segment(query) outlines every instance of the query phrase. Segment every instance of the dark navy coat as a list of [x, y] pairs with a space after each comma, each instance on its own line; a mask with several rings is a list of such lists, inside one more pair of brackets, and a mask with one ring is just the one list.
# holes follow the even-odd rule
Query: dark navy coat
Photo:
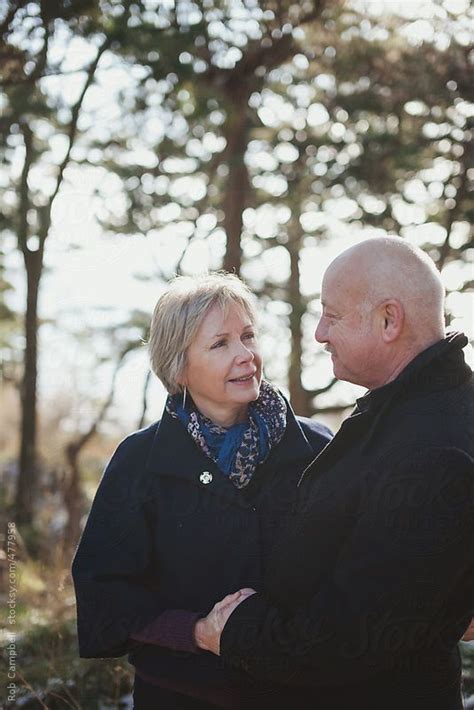
[[267, 566], [262, 592], [247, 599], [233, 612], [222, 633], [221, 656], [256, 677], [286, 683], [294, 689], [292, 708], [331, 710], [460, 710], [460, 663], [457, 643], [474, 612], [474, 391], [471, 369], [465, 364], [462, 350], [468, 339], [455, 333], [419, 354], [394, 381], [366, 395], [330, 442], [305, 473], [290, 524]]
[[289, 407], [285, 434], [264, 464], [258, 467], [250, 483], [243, 489], [237, 489], [199, 449], [180, 423], [165, 412], [161, 421], [131, 435], [120, 444], [105, 471], [97, 491], [73, 564], [80, 656], [88, 658], [118, 657], [129, 652], [129, 660], [138, 670], [160, 682], [160, 678], [212, 686], [237, 682], [244, 674], [223, 668], [221, 661], [210, 653], [189, 654], [174, 652], [156, 645], [139, 643], [129, 638], [167, 609], [183, 609], [207, 613], [218, 600], [244, 586], [261, 588], [268, 556], [294, 498], [297, 483], [304, 469], [330, 440], [330, 430], [310, 419], [296, 418]]

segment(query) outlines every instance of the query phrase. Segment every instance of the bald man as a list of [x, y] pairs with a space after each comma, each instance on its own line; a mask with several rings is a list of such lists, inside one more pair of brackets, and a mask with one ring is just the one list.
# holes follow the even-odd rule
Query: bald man
[[321, 300], [323, 312], [316, 331], [316, 338], [331, 354], [335, 376], [339, 379], [349, 381], [372, 390], [380, 387], [395, 379], [411, 360], [424, 350], [445, 337], [444, 316], [444, 289], [438, 272], [432, 260], [423, 252], [399, 238], [379, 238], [363, 242], [347, 250], [330, 265], [323, 279]]
[[325, 274], [322, 287], [322, 314], [315, 336], [331, 355], [335, 376], [369, 389], [336, 435], [305, 472], [300, 481], [293, 519], [266, 566], [262, 590], [241, 590], [223, 600], [196, 625], [196, 639], [201, 648], [221, 655], [227, 663], [250, 672], [263, 692], [266, 680], [281, 684], [281, 694], [263, 696], [256, 707], [333, 710], [458, 710], [462, 708], [458, 643], [474, 612], [474, 418], [472, 373], [462, 357], [467, 340], [461, 333], [445, 334], [443, 314], [444, 291], [439, 274], [427, 255], [399, 238], [376, 238], [358, 244], [337, 257]]

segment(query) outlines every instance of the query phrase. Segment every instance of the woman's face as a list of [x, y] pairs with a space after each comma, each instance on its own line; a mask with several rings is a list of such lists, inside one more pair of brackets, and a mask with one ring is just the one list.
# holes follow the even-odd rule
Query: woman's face
[[182, 381], [187, 388], [199, 410], [215, 423], [227, 427], [244, 419], [248, 404], [258, 398], [262, 372], [262, 364], [253, 323], [241, 306], [231, 303], [225, 316], [219, 305], [215, 305], [208, 311], [193, 341], [187, 351], [187, 363]]

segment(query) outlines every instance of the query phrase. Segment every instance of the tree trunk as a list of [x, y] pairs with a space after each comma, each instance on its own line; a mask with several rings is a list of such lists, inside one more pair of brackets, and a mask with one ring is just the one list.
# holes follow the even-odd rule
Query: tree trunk
[[[37, 399], [37, 353], [38, 297], [43, 264], [44, 248], [51, 224], [51, 210], [62, 183], [65, 170], [70, 161], [71, 151], [77, 135], [77, 125], [84, 98], [93, 80], [100, 58], [112, 42], [112, 36], [106, 36], [87, 72], [86, 79], [81, 93], [75, 104], [71, 108], [71, 118], [67, 131], [69, 142], [67, 152], [59, 166], [55, 188], [46, 206], [33, 207], [28, 184], [30, 168], [38, 159], [38, 154], [35, 150], [32, 130], [27, 119], [20, 120], [20, 129], [23, 135], [25, 147], [25, 158], [19, 185], [20, 202], [18, 214], [18, 245], [23, 254], [27, 276], [27, 305], [25, 321], [25, 345], [24, 368], [21, 397], [22, 414], [19, 471], [15, 504], [16, 523], [21, 524], [33, 522], [34, 500], [38, 482], [38, 467], [36, 447], [37, 419], [36, 411]], [[28, 211], [35, 208], [39, 221], [39, 248], [34, 251], [28, 248]], [[40, 74], [46, 60], [49, 32], [46, 26], [45, 43], [36, 70]], [[127, 14], [130, 5], [130, 0], [124, 4]]]
[[74, 549], [78, 542], [81, 530], [81, 522], [83, 511], [85, 507], [84, 496], [81, 487], [81, 476], [78, 458], [82, 447], [76, 443], [67, 445], [66, 450], [67, 469], [63, 497], [64, 505], [67, 512], [67, 522], [64, 533], [63, 544], [63, 551], [64, 557], [68, 556]]
[[226, 132], [228, 164], [229, 171], [226, 184], [223, 204], [224, 212], [224, 226], [227, 238], [227, 243], [223, 266], [225, 270], [239, 274], [242, 262], [241, 239], [243, 220], [243, 212], [245, 208], [250, 185], [248, 171], [244, 158], [248, 141], [247, 127], [246, 104], [246, 99], [243, 105], [234, 105], [229, 120], [229, 126]]
[[38, 466], [36, 446], [37, 432], [37, 357], [38, 301], [39, 289], [42, 270], [43, 250], [33, 251], [26, 250], [23, 252], [27, 277], [27, 303], [25, 321], [25, 349], [24, 370], [21, 391], [21, 439], [18, 480], [15, 505], [16, 521], [19, 525], [32, 521], [34, 502], [38, 484]]
[[289, 318], [291, 339], [291, 350], [289, 368], [289, 388], [290, 400], [296, 413], [301, 416], [312, 416], [308, 393], [304, 390], [301, 380], [302, 357], [303, 353], [301, 320], [306, 310], [302, 301], [300, 286], [299, 254], [301, 246], [300, 228], [298, 222], [294, 220], [290, 227], [288, 248], [290, 256], [290, 274], [288, 284], [288, 298], [292, 310]]
[[146, 376], [143, 387], [142, 400], [142, 409], [140, 418], [138, 424], [138, 430], [144, 427], [147, 410], [148, 403], [147, 399], [148, 391], [149, 384], [151, 380], [151, 375], [152, 373], [150, 369], [149, 369]]

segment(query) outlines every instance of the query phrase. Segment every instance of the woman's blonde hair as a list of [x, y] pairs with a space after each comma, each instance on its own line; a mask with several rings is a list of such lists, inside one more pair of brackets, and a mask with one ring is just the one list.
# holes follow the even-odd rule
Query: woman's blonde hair
[[209, 309], [217, 304], [226, 312], [229, 305], [233, 303], [240, 305], [254, 324], [256, 320], [256, 314], [253, 295], [247, 286], [235, 275], [223, 272], [217, 272], [195, 277], [180, 276], [173, 279], [156, 304], [150, 325], [149, 352], [152, 371], [156, 374], [170, 394], [175, 394], [182, 389], [178, 381], [184, 371], [186, 364], [186, 353]]

